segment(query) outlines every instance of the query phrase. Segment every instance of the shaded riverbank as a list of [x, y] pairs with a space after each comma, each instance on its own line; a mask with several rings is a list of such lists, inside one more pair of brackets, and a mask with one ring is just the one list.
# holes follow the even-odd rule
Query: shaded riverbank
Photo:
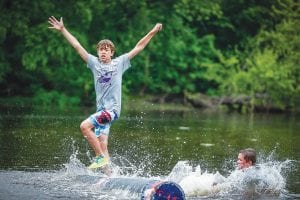
[[[297, 108], [297, 106], [293, 109], [286, 107], [277, 107], [271, 104], [252, 105], [252, 101], [249, 96], [223, 97], [213, 97], [205, 95], [200, 93], [194, 94], [187, 93], [183, 96], [165, 95], [147, 95], [142, 97], [140, 96], [128, 96], [124, 95], [122, 102], [124, 108], [128, 104], [131, 108], [136, 109], [164, 110], [177, 110], [177, 111], [198, 109], [203, 110], [208, 110], [221, 112], [225, 112], [252, 113], [287, 113], [296, 114], [296, 115], [300, 114], [300, 104]], [[74, 105], [66, 99], [63, 104], [41, 105], [37, 104], [29, 97], [12, 97], [10, 98], [0, 98], [0, 105], [6, 107], [10, 106], [15, 107], [13, 106], [23, 107], [38, 106], [44, 109], [51, 107], [61, 110], [68, 110], [70, 106], [73, 108], [80, 107], [95, 107], [94, 103], [89, 103], [85, 106], [81, 105]]]

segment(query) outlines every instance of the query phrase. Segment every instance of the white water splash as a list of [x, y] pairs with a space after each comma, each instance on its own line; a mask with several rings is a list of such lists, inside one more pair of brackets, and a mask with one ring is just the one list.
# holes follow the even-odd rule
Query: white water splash
[[210, 194], [213, 190], [213, 184], [217, 181], [222, 181], [226, 178], [222, 176], [217, 172], [216, 174], [206, 172], [202, 173], [200, 165], [196, 166], [195, 168], [188, 163], [188, 161], [179, 161], [175, 166], [172, 171], [167, 178], [167, 180], [173, 181], [179, 184], [182, 188], [187, 196], [205, 196]]
[[187, 162], [189, 161], [179, 161], [167, 178], [167, 180], [173, 181], [179, 184], [184, 191], [187, 197], [224, 197], [234, 195], [244, 195], [249, 196], [266, 195], [272, 195], [277, 196], [286, 189], [286, 180], [284, 176], [284, 170], [289, 169], [291, 165], [291, 161], [287, 160], [282, 162], [274, 161], [269, 161], [247, 169], [245, 170], [233, 170], [228, 177], [222, 176], [219, 172], [211, 173], [206, 171], [202, 173], [199, 165], [194, 167]]
[[[78, 155], [78, 150], [70, 156], [69, 162], [65, 164], [63, 168], [58, 171], [53, 171], [49, 179], [44, 180], [47, 186], [51, 186], [52, 193], [56, 194], [58, 197], [62, 196], [61, 191], [63, 191], [63, 195], [68, 194], [77, 195], [89, 199], [113, 200], [114, 199], [137, 199], [137, 193], [132, 193], [129, 191], [123, 190], [101, 191], [101, 183], [107, 179], [105, 178], [122, 177], [137, 177], [138, 171], [129, 161], [125, 159], [120, 157], [116, 158], [111, 158], [117, 163], [122, 165], [118, 166], [117, 164], [112, 163], [111, 168], [112, 172], [108, 177], [103, 171], [99, 170], [89, 170], [86, 165], [81, 162], [77, 157]], [[45, 173], [42, 174], [43, 178], [46, 173]]]

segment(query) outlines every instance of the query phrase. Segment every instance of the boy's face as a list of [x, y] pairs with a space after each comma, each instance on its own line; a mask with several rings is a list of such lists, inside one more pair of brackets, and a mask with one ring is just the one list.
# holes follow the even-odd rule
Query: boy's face
[[252, 162], [249, 160], [250, 161], [245, 160], [245, 158], [243, 154], [241, 153], [238, 154], [238, 159], [237, 164], [238, 162], [238, 168], [240, 169], [244, 169], [249, 167], [252, 166]]
[[104, 45], [102, 46], [97, 50], [98, 56], [101, 62], [102, 61], [104, 63], [110, 63], [113, 55], [113, 53], [109, 47], [110, 46]]

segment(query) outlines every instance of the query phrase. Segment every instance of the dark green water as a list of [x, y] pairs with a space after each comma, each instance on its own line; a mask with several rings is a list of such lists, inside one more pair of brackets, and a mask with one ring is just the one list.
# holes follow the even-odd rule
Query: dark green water
[[[249, 114], [225, 113], [214, 111], [188, 109], [176, 111], [147, 107], [147, 109], [138, 110], [125, 105], [119, 120], [112, 125], [109, 141], [109, 151], [115, 164], [124, 167], [123, 173], [128, 174], [132, 173], [138, 176], [148, 177], [159, 176], [167, 176], [172, 170], [178, 161], [184, 160], [188, 161], [193, 165], [201, 165], [201, 169], [214, 174], [217, 170], [226, 177], [235, 167], [237, 154], [240, 149], [251, 147], [256, 149], [258, 153], [258, 162], [282, 162], [290, 160], [290, 164], [281, 172], [286, 184], [284, 191], [288, 194], [299, 196], [300, 192], [300, 170], [299, 166], [300, 154], [300, 116], [295, 114]], [[47, 110], [30, 107], [10, 107], [0, 106], [0, 175], [9, 180], [23, 172], [37, 173], [62, 170], [70, 161], [70, 157], [75, 154], [77, 159], [87, 166], [94, 155], [82, 135], [79, 128], [80, 122], [90, 115], [94, 110], [85, 108], [73, 110], [57, 111], [54, 107]], [[5, 195], [5, 191], [0, 191], [0, 197]], [[16, 198], [23, 194], [16, 194]]]

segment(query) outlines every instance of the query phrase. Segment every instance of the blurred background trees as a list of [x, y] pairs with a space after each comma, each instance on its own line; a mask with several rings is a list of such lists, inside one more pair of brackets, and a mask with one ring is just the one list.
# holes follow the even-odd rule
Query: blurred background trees
[[133, 66], [124, 76], [123, 89], [125, 95], [154, 95], [164, 97], [186, 98], [186, 94], [194, 94], [201, 93], [211, 97], [232, 97], [247, 96], [250, 100], [250, 107], [275, 107], [283, 110], [300, 108], [300, 82], [299, 53], [300, 43], [299, 2], [291, 0], [268, 0], [264, 1], [248, 0], [168, 0], [164, 1], [150, 0], [141, 0], [137, 1], [125, 0], [110, 1], [106, 0], [64, 1], [45, 0], [41, 1], [31, 0], [2, 0], [0, 16], [0, 93], [2, 98], [13, 97], [31, 97], [34, 104], [47, 105], [94, 105], [95, 97], [92, 75], [84, 63], [60, 33], [48, 28], [48, 17], [52, 15], [58, 18], [63, 17], [65, 25], [89, 52], [96, 55], [96, 43], [103, 38], [110, 38], [116, 44], [116, 57], [132, 49], [140, 38], [144, 35], [158, 22], [164, 23], [163, 31], [156, 35], [144, 51], [131, 61]]

